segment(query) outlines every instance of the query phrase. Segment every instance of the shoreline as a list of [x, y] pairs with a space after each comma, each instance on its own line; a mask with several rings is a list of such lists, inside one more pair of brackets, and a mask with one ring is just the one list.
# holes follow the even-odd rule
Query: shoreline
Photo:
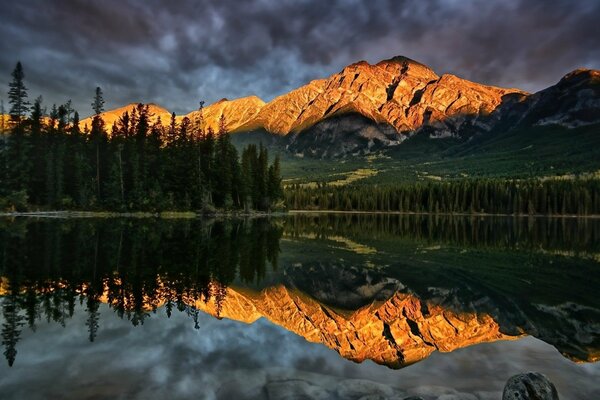
[[422, 215], [452, 217], [502, 217], [525, 218], [554, 218], [577, 219], [600, 219], [600, 215], [596, 214], [589, 215], [571, 214], [517, 214], [495, 213], [442, 213], [387, 211], [354, 211], [332, 210], [294, 210], [270, 212], [226, 212], [228, 211], [206, 213], [191, 211], [134, 212], [90, 211], [78, 211], [57, 210], [51, 211], [5, 212], [0, 212], [0, 218], [21, 217], [54, 218], [60, 219], [73, 218], [128, 218], [139, 219], [143, 218], [176, 219], [215, 218], [237, 218], [278, 217], [288, 215], [313, 214], [367, 215]]
[[205, 213], [193, 211], [173, 211], [151, 212], [123, 212], [101, 211], [74, 211], [59, 210], [55, 211], [39, 211], [17, 212], [0, 212], [0, 218], [20, 217], [65, 219], [72, 218], [121, 218], [142, 219], [146, 218], [169, 219], [185, 219], [208, 218], [258, 218], [284, 215], [280, 212], [273, 212], [269, 213], [265, 212], [217, 212]]
[[495, 213], [445, 213], [423, 212], [382, 211], [354, 211], [332, 210], [289, 210], [286, 214], [346, 214], [350, 215], [354, 214], [361, 215], [421, 215], [442, 216], [477, 217], [503, 217], [526, 218], [574, 218], [599, 219], [600, 215], [598, 214], [585, 215], [581, 214], [517, 214]]

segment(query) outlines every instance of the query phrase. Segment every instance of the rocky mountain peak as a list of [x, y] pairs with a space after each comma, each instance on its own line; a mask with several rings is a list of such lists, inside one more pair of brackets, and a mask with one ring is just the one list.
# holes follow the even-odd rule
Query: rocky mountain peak
[[[127, 111], [130, 115], [141, 103], [131, 103], [127, 105], [116, 109], [105, 111], [100, 115], [104, 121], [106, 127], [109, 132], [113, 124], [117, 122], [123, 115]], [[147, 105], [150, 113], [150, 122], [155, 123], [160, 118], [163, 123], [167, 122], [171, 118], [171, 113], [166, 109], [154, 103], [144, 104]], [[80, 125], [82, 129], [86, 126], [91, 129], [93, 115], [80, 121]]]
[[[417, 130], [426, 125], [434, 125], [443, 130], [454, 130], [468, 117], [475, 118], [482, 114], [489, 114], [501, 103], [503, 95], [518, 91], [514, 89], [502, 89], [478, 84], [450, 75], [439, 76], [427, 66], [404, 56], [398, 56], [373, 64], [363, 60], [349, 65], [326, 79], [314, 80], [301, 87], [274, 99], [266, 105], [259, 97], [253, 96], [232, 100], [223, 99], [203, 109], [204, 126], [217, 130], [220, 115], [225, 115], [228, 131], [239, 132], [261, 129], [278, 135], [298, 134], [330, 118], [353, 114], [358, 114], [377, 124], [386, 124], [398, 133]], [[187, 115], [191, 120], [198, 120], [197, 110]], [[167, 114], [167, 110], [162, 109], [156, 114]]]
[[566, 74], [559, 82], [556, 86], [574, 86], [583, 84], [600, 85], [600, 71], [596, 70], [581, 68], [582, 69], [577, 69]]
[[395, 57], [385, 60], [380, 61], [376, 66], [389, 72], [399, 77], [402, 76], [419, 76], [425, 79], [437, 79], [438, 77], [436, 73], [429, 67], [423, 64], [404, 56], [395, 56]]
[[[600, 111], [600, 70], [578, 69], [564, 76], [558, 84], [532, 95], [514, 88], [503, 88], [476, 83], [451, 74], [438, 75], [428, 66], [404, 56], [397, 56], [374, 64], [362, 61], [348, 65], [338, 72], [324, 79], [314, 80], [267, 103], [254, 95], [233, 100], [223, 99], [203, 109], [204, 127], [218, 130], [219, 119], [224, 115], [229, 132], [265, 131], [277, 135], [288, 136], [288, 149], [302, 154], [309, 145], [311, 154], [316, 155], [324, 145], [338, 147], [338, 151], [325, 151], [330, 155], [360, 151], [370, 151], [378, 146], [396, 145], [411, 135], [422, 132], [432, 138], [455, 137], [488, 131], [497, 126], [511, 127], [520, 124], [556, 124], [573, 127], [596, 122]], [[126, 107], [108, 112], [103, 115], [109, 127], [125, 110], [137, 106], [132, 103]], [[154, 106], [152, 113], [164, 119], [171, 117], [167, 110]], [[198, 121], [198, 110], [186, 115], [193, 121]]]
[[[231, 132], [255, 118], [261, 109], [265, 106], [265, 102], [257, 96], [250, 96], [232, 100], [222, 99], [217, 102], [206, 107], [202, 111], [202, 117], [204, 121], [204, 129], [211, 129], [216, 132], [218, 131], [220, 118], [224, 116], [227, 130]], [[195, 121], [200, 117], [198, 109], [186, 115], [190, 120]]]

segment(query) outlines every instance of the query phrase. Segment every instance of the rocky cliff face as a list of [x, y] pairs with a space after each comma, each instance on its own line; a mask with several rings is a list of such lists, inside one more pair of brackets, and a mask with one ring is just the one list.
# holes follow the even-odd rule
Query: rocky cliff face
[[343, 156], [349, 154], [366, 154], [376, 149], [399, 144], [408, 137], [406, 134], [398, 133], [392, 126], [385, 123], [375, 123], [366, 117], [356, 114], [350, 114], [331, 117], [320, 122], [299, 133], [288, 135], [287, 150], [295, 154], [322, 158]]
[[263, 107], [254, 119], [236, 128], [235, 131], [250, 131], [259, 129], [263, 129], [271, 133], [281, 135], [285, 135], [302, 127], [309, 126], [307, 116], [303, 116], [306, 109], [311, 107], [317, 97], [323, 93], [327, 80], [315, 80], [306, 85], [274, 99]]
[[558, 125], [568, 129], [600, 122], [600, 71], [588, 70], [577, 70], [568, 74], [555, 85], [532, 95], [516, 89], [506, 89], [478, 84], [447, 74], [439, 76], [426, 66], [401, 56], [373, 65], [363, 62], [352, 65], [325, 81], [322, 90], [298, 115], [296, 125], [290, 124], [288, 150], [296, 154], [323, 157], [334, 157], [349, 154], [364, 154], [380, 148], [398, 145], [413, 134], [420, 134], [432, 139], [452, 137], [463, 140], [475, 135], [484, 135], [488, 132], [506, 132], [516, 128], [540, 125]]
[[[228, 132], [234, 132], [251, 121], [255, 120], [256, 116], [265, 105], [264, 101], [255, 96], [253, 96], [231, 100], [223, 99], [202, 109], [203, 129], [213, 129], [216, 133], [219, 129], [219, 122], [222, 115], [224, 116]], [[193, 123], [197, 122], [200, 117], [200, 111], [194, 111], [186, 115]]]
[[326, 79], [314, 81], [309, 84], [277, 98], [263, 108], [255, 120], [239, 130], [245, 130], [261, 128], [273, 133], [284, 135], [301, 132], [329, 118], [349, 114], [359, 114], [378, 124], [386, 124], [394, 128], [395, 132], [405, 132], [414, 131], [425, 125], [430, 125], [453, 133], [464, 121], [491, 114], [501, 103], [504, 95], [514, 93], [526, 94], [516, 89], [506, 89], [478, 84], [447, 74], [440, 77], [431, 69], [413, 60], [403, 57], [396, 57], [373, 65], [363, 61], [351, 65]]

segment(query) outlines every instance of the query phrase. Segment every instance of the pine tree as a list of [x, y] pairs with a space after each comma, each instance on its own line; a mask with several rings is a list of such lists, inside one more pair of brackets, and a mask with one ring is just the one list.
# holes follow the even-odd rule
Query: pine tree
[[11, 294], [4, 299], [2, 305], [2, 313], [4, 321], [1, 329], [2, 343], [4, 347], [4, 354], [7, 360], [9, 366], [12, 366], [15, 360], [17, 352], [16, 346], [20, 338], [21, 328], [24, 324], [24, 317], [19, 314], [19, 310], [18, 299], [16, 295]]
[[182, 146], [188, 141], [190, 132], [191, 132], [192, 126], [190, 119], [188, 117], [184, 117], [181, 122], [179, 126], [179, 130], [176, 141], [177, 140], [180, 146]]
[[88, 331], [88, 338], [90, 342], [94, 342], [98, 332], [99, 326], [99, 307], [100, 303], [95, 295], [88, 295], [86, 303], [86, 312], [89, 314], [86, 320], [86, 324]]
[[213, 204], [213, 200], [212, 196], [214, 185], [213, 183], [215, 178], [215, 138], [213, 129], [210, 126], [205, 133], [204, 138], [200, 144], [201, 162], [201, 167], [202, 177], [204, 178], [202, 190], [203, 194], [202, 203], [203, 207], [209, 205], [209, 206]]
[[48, 155], [48, 144], [46, 138], [42, 135], [44, 128], [43, 117], [45, 112], [42, 106], [42, 95], [35, 99], [32, 109], [30, 119], [30, 129], [31, 135], [30, 140], [32, 151], [32, 172], [30, 184], [30, 194], [31, 202], [35, 204], [41, 204], [44, 198], [46, 165], [46, 158]]
[[27, 196], [31, 174], [30, 144], [28, 140], [25, 136], [25, 115], [29, 107], [27, 91], [24, 82], [24, 74], [22, 66], [19, 61], [12, 73], [13, 80], [9, 84], [9, 90], [8, 94], [10, 107], [9, 113], [13, 128], [7, 145], [5, 161], [7, 166], [6, 179], [6, 191], [14, 193], [20, 192], [22, 196]]
[[257, 164], [255, 170], [254, 183], [257, 205], [257, 209], [262, 210], [267, 210], [269, 206], [269, 201], [267, 197], [268, 162], [268, 153], [266, 148], [260, 143], [258, 154]]
[[74, 114], [72, 120], [70, 132], [73, 136], [79, 135], [81, 133], [80, 128], [80, 117], [78, 112], [74, 110]]
[[71, 152], [72, 161], [70, 169], [72, 178], [66, 181], [72, 182], [72, 188], [71, 192], [75, 203], [79, 208], [88, 208], [94, 191], [91, 178], [93, 174], [92, 169], [93, 162], [89, 158], [88, 144], [87, 139], [90, 132], [81, 132], [79, 121], [79, 114], [75, 111], [71, 128], [71, 141], [72, 145]]
[[195, 208], [204, 209], [205, 205], [204, 203], [205, 199], [205, 177], [202, 170], [202, 143], [205, 138], [204, 129], [204, 118], [203, 113], [204, 101], [200, 101], [195, 124], [196, 131], [194, 136], [193, 149], [193, 154], [194, 158], [193, 163], [195, 167], [192, 169], [195, 182], [195, 189], [193, 197], [194, 197], [193, 201]]
[[99, 116], [104, 110], [105, 101], [104, 101], [102, 89], [100, 87], [96, 87], [94, 99], [92, 105], [91, 104], [95, 116]]
[[215, 193], [215, 205], [218, 207], [229, 208], [233, 205], [232, 192], [232, 182], [233, 178], [231, 142], [226, 127], [226, 123], [224, 115], [221, 115], [219, 122], [219, 128], [216, 151], [216, 159], [215, 170], [216, 182], [218, 182], [214, 189]]
[[178, 129], [176, 119], [176, 114], [173, 112], [171, 115], [171, 117], [168, 132], [166, 140], [167, 144], [171, 144], [175, 142], [177, 138], [177, 131]]
[[252, 158], [251, 150], [253, 146], [254, 150], [254, 154], [256, 154], [255, 150], [255, 146], [251, 145], [246, 147], [242, 152], [241, 165], [239, 188], [239, 193], [241, 202], [240, 206], [247, 212], [253, 207], [253, 168], [254, 162]]
[[90, 132], [90, 140], [93, 144], [95, 175], [94, 179], [95, 183], [96, 198], [98, 202], [102, 202], [102, 193], [103, 181], [106, 168], [106, 158], [107, 137], [104, 122], [100, 114], [104, 111], [104, 103], [103, 94], [101, 88], [97, 87], [95, 91], [95, 95], [92, 104], [92, 108], [94, 111], [94, 116], [92, 120], [92, 128]]
[[54, 196], [56, 204], [60, 207], [63, 207], [64, 197], [64, 188], [66, 147], [68, 117], [69, 109], [64, 105], [58, 106], [58, 119], [57, 136], [55, 140], [54, 147], [55, 169], [54, 174], [55, 184], [54, 182], [55, 192]]
[[73, 107], [71, 98], [63, 105], [63, 106], [65, 110], [65, 116], [67, 124], [72, 124], [74, 120], [74, 115], [76, 112]]
[[276, 156], [274, 162], [269, 168], [268, 172], [267, 185], [267, 194], [269, 206], [270, 209], [283, 195], [281, 185], [281, 180], [280, 161], [279, 156]]
[[197, 111], [197, 115], [194, 122], [195, 122], [195, 127], [197, 135], [195, 138], [197, 140], [201, 140], [204, 135], [204, 121], [203, 110], [205, 102], [204, 101], [200, 101], [199, 103], [199, 107]]
[[35, 100], [31, 111], [30, 122], [30, 128], [31, 134], [35, 136], [37, 135], [41, 135], [43, 126], [43, 118], [45, 111], [42, 107], [42, 103], [43, 99], [42, 96], [38, 96]]
[[147, 168], [147, 164], [146, 145], [149, 128], [149, 118], [150, 118], [148, 105], [138, 104], [135, 114], [137, 116], [136, 120], [136, 124], [134, 128], [135, 132], [135, 148], [134, 153], [130, 160], [131, 162], [130, 170], [132, 173], [132, 196], [133, 202], [137, 205], [136, 209], [143, 209], [146, 202], [147, 184], [146, 180]]
[[27, 100], [27, 88], [25, 87], [24, 80], [25, 76], [21, 62], [17, 62], [16, 66], [11, 75], [13, 79], [9, 84], [9, 93], [8, 91], [9, 102], [11, 106], [9, 112], [11, 120], [14, 125], [14, 129], [16, 133], [23, 133], [23, 123], [30, 104]]

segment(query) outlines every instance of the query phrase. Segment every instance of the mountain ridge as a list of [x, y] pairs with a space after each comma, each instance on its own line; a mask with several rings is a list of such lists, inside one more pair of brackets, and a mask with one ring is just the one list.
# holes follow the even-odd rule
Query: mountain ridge
[[[312, 106], [316, 97], [323, 93], [325, 89], [342, 91], [347, 88], [335, 86], [338, 81], [344, 82], [349, 74], [364, 74], [371, 77], [379, 73], [379, 78], [387, 82], [386, 91], [392, 86], [396, 89], [401, 80], [398, 74], [412, 77], [419, 75], [424, 79], [441, 79], [445, 81], [452, 79], [458, 79], [465, 82], [469, 82], [482, 87], [499, 89], [503, 91], [522, 92], [518, 89], [505, 89], [487, 85], [479, 84], [449, 74], [437, 75], [433, 70], [421, 63], [403, 56], [397, 56], [392, 58], [380, 61], [376, 64], [370, 64], [365, 61], [358, 61], [343, 68], [340, 72], [333, 74], [327, 78], [313, 80], [289, 92], [276, 97], [267, 103], [252, 95], [231, 100], [224, 98], [206, 107], [205, 110], [218, 105], [241, 102], [250, 99], [259, 99], [260, 103], [256, 105], [256, 109], [260, 111], [267, 106], [274, 107], [283, 100], [296, 100], [296, 96], [289, 95], [302, 95], [306, 92], [311, 92], [305, 105]], [[271, 120], [263, 126], [268, 131], [272, 133], [286, 134], [304, 127], [302, 123], [297, 123], [287, 129], [275, 128]], [[240, 131], [256, 128], [257, 123], [237, 125], [233, 130]], [[131, 103], [126, 106], [107, 111], [102, 114], [108, 114], [115, 111], [134, 106], [139, 103]], [[357, 85], [365, 84], [364, 79], [356, 80], [360, 77], [356, 76], [351, 84]], [[332, 109], [323, 116], [332, 115], [340, 111], [341, 104], [336, 109]], [[364, 95], [372, 100], [377, 99], [380, 93]], [[179, 119], [197, 113], [197, 109], [184, 115], [178, 115]], [[165, 111], [167, 110], [154, 103], [149, 103], [158, 107]], [[259, 118], [265, 118], [264, 111]], [[392, 99], [385, 99], [384, 103]], [[91, 116], [82, 121], [87, 121]], [[378, 91], [381, 88], [373, 88]]]
[[[324, 79], [317, 79], [266, 102], [254, 95], [231, 100], [222, 99], [200, 110], [177, 116], [178, 123], [187, 116], [195, 125], [202, 121], [203, 128], [218, 131], [220, 117], [224, 116], [227, 130], [232, 133], [261, 132], [287, 138], [286, 149], [299, 155], [336, 156], [352, 153], [369, 153], [371, 149], [396, 145], [415, 134], [423, 132], [433, 139], [452, 137], [466, 137], [499, 129], [510, 130], [515, 126], [556, 124], [569, 128], [600, 122], [600, 70], [580, 69], [569, 72], [556, 84], [535, 93], [530, 93], [514, 88], [504, 88], [477, 83], [449, 74], [438, 75], [428, 66], [403, 56], [397, 56], [374, 64], [361, 60]], [[132, 104], [102, 114], [108, 129], [124, 111], [136, 106]], [[153, 103], [151, 110], [153, 123], [160, 117], [163, 123], [172, 115], [165, 109]], [[82, 121], [82, 125], [91, 123], [91, 117]]]

